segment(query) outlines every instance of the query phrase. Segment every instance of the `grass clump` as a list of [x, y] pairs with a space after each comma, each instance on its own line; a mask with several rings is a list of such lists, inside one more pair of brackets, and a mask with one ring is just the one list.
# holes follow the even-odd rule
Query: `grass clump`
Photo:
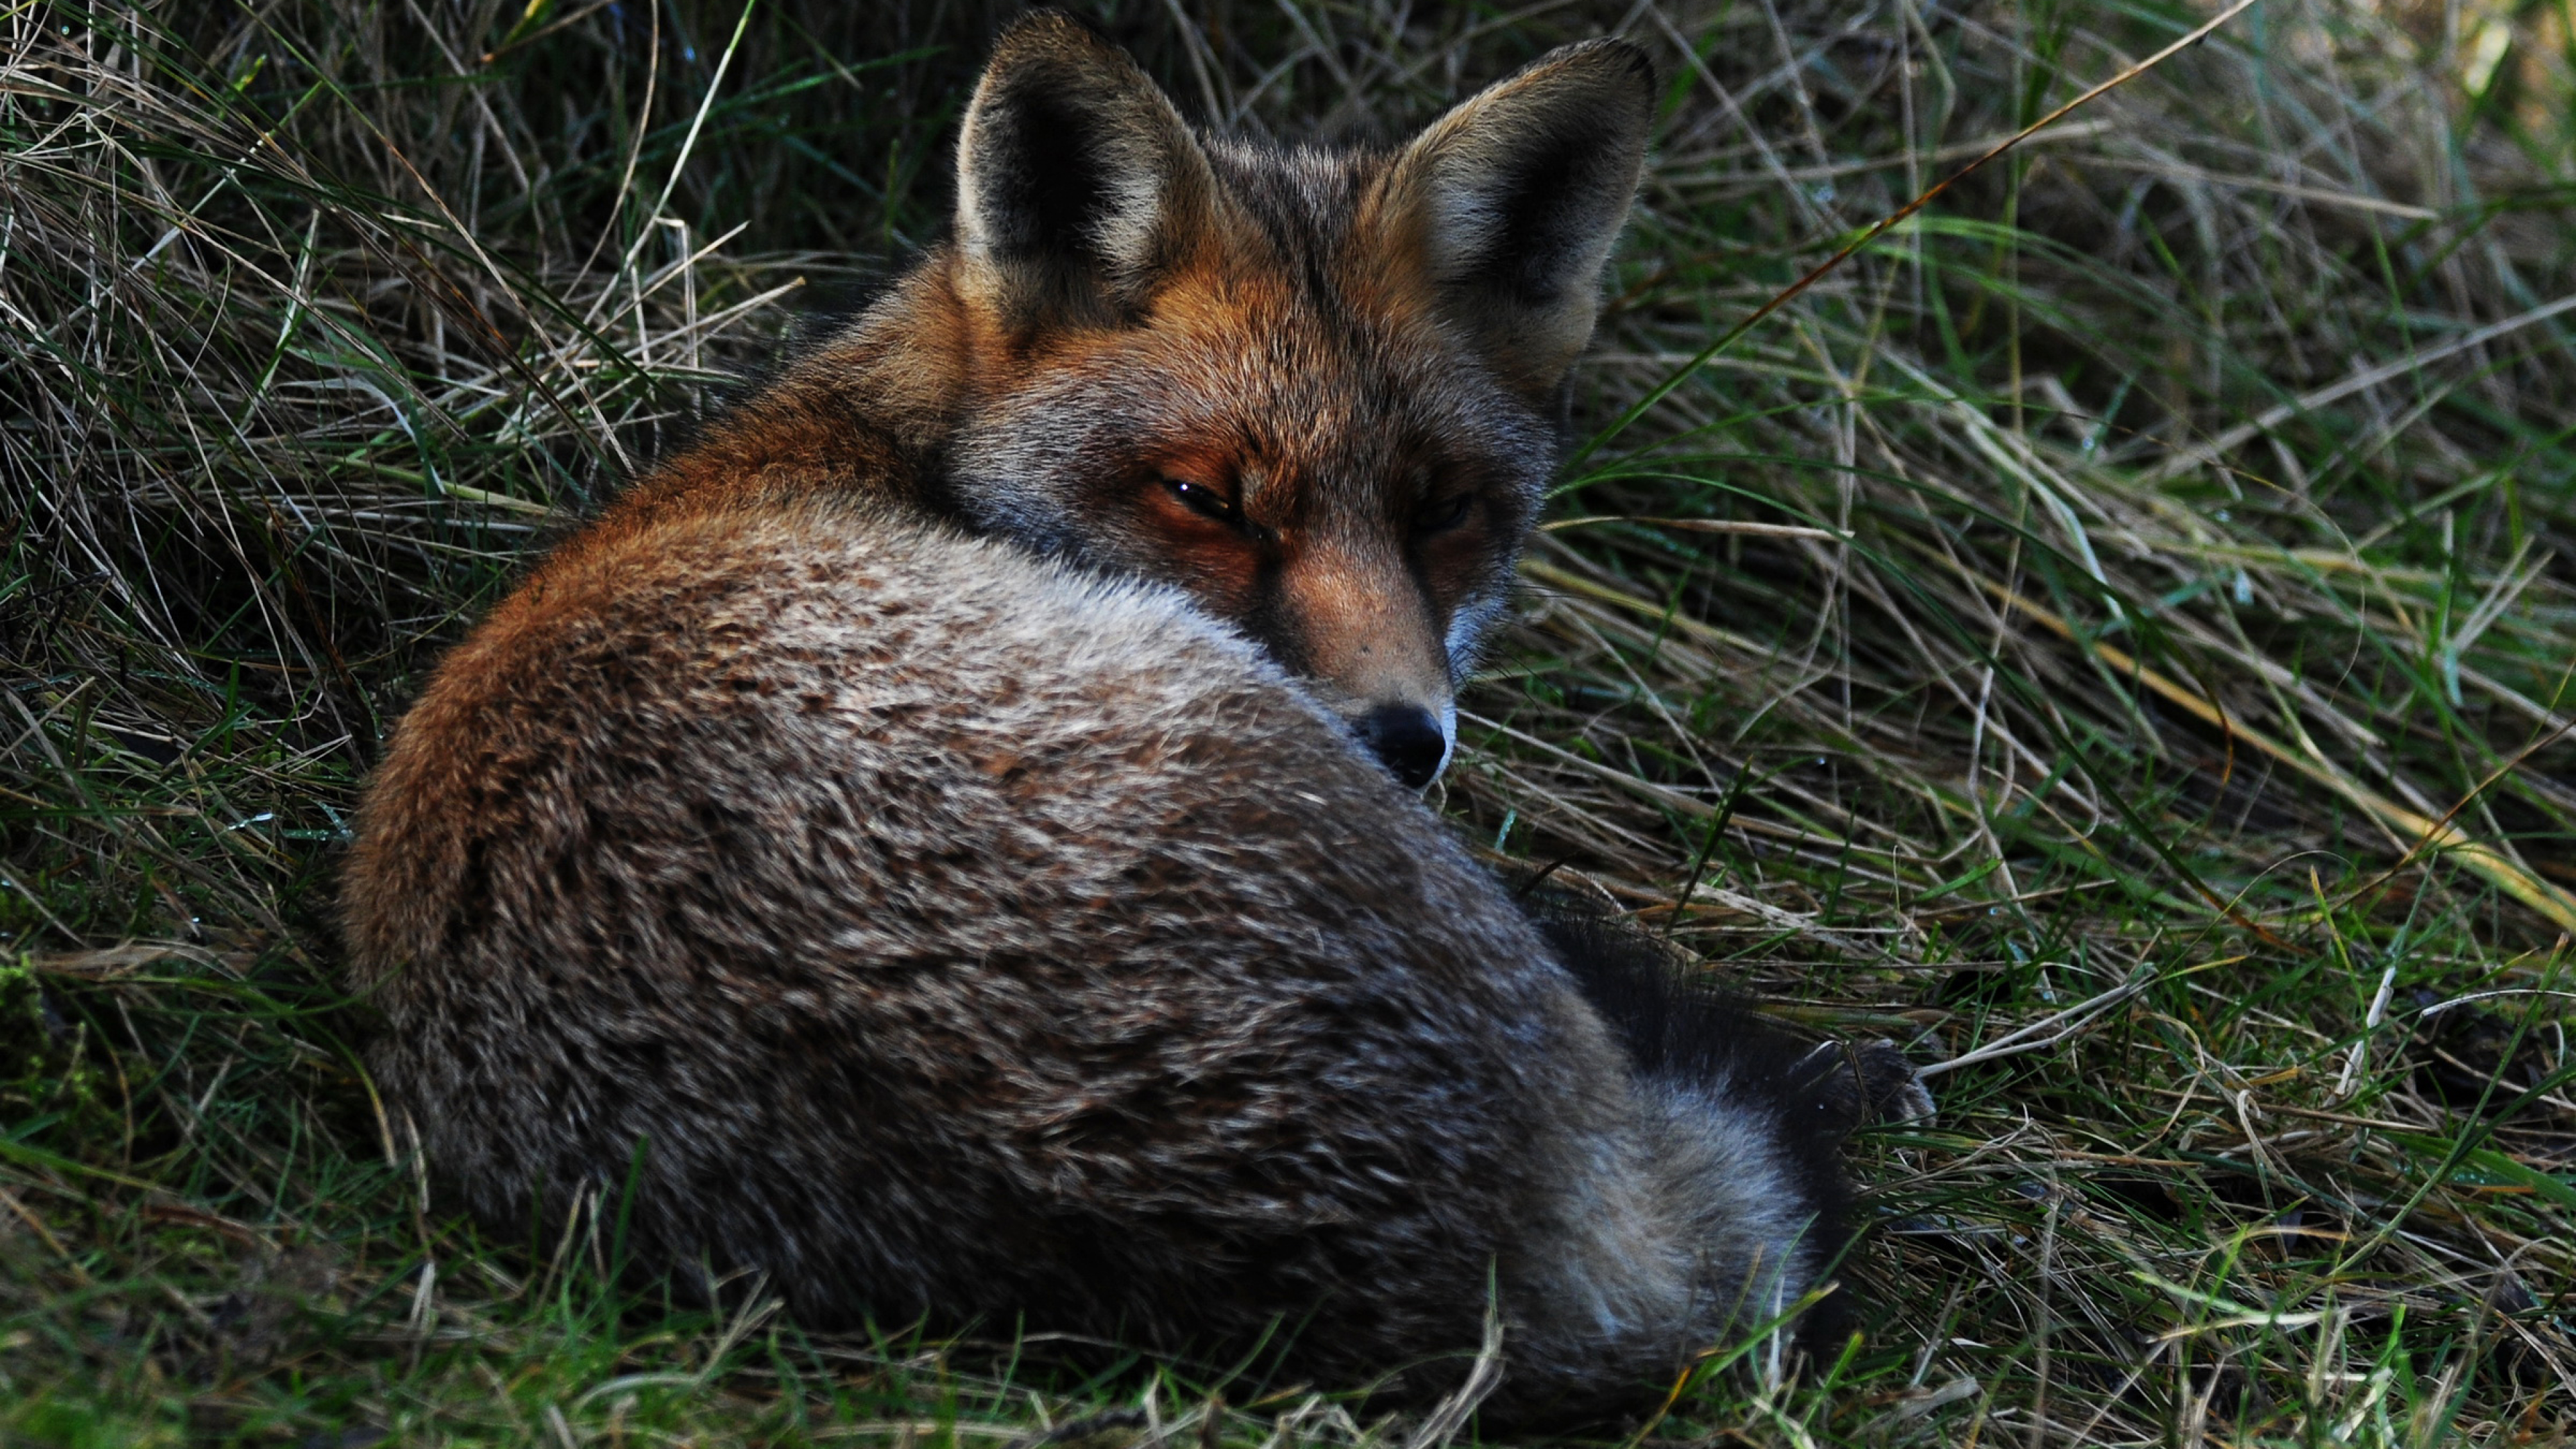
[[[1943, 1116], [1865, 1146], [1879, 1228], [1842, 1274], [1871, 1326], [1865, 1345], [1787, 1385], [1718, 1354], [1639, 1438], [1776, 1443], [2557, 1442], [2576, 1432], [2576, 1100], [2566, 1039], [2576, 925], [2576, 112], [2564, 5], [2274, 0], [1964, 182], [1719, 355], [1706, 346], [1879, 215], [2211, 12], [2180, 5], [1730, 3], [1485, 11], [1218, 0], [1090, 12], [1215, 127], [1254, 133], [1389, 136], [1556, 41], [1616, 27], [1655, 50], [1670, 80], [1657, 154], [1574, 415], [1579, 448], [1531, 560], [1524, 617], [1463, 706], [1468, 752], [1440, 803], [1503, 854], [1573, 870], [1802, 1020], [1894, 1038], [1933, 1070]], [[337, 990], [327, 902], [335, 849], [374, 748], [435, 659], [526, 559], [758, 367], [805, 311], [843, 305], [942, 226], [952, 122], [1001, 6], [280, 4], [253, 7], [33, 5], [0, 16], [0, 842], [0, 1441], [46, 1443], [825, 1441], [1361, 1442], [1411, 1432], [1296, 1386], [1115, 1361], [1096, 1377], [974, 1343], [816, 1340], [770, 1315], [696, 1315], [614, 1288], [614, 1213], [496, 1244], [439, 1215], [356, 1063], [365, 1010]]]

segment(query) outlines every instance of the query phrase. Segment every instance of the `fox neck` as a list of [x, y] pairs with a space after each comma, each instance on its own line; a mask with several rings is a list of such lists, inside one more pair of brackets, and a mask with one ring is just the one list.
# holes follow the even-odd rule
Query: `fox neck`
[[972, 374], [970, 323], [951, 283], [951, 260], [944, 252], [925, 261], [818, 350], [799, 359], [764, 390], [741, 404], [685, 449], [652, 469], [611, 508], [594, 531], [622, 531], [685, 516], [770, 509], [812, 502], [841, 503], [969, 525], [947, 489], [943, 459], [968, 401]]

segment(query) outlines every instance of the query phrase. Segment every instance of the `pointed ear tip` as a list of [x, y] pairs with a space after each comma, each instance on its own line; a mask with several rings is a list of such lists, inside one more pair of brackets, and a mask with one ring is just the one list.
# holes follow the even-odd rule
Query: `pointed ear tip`
[[1644, 47], [1622, 37], [1601, 37], [1561, 46], [1530, 66], [1531, 71], [1555, 70], [1580, 76], [1627, 91], [1631, 100], [1651, 109], [1660, 91], [1660, 71]]
[[1052, 6], [1036, 6], [1028, 9], [1004, 23], [996, 38], [1003, 38], [1050, 33], [1091, 35], [1091, 29], [1066, 10]]
[[1646, 48], [1615, 35], [1553, 48], [1520, 73], [1520, 80], [1507, 80], [1503, 88], [1540, 84], [1540, 92], [1553, 96], [1552, 107], [1571, 102], [1583, 106], [1602, 106], [1623, 131], [1632, 131], [1638, 145], [1646, 141], [1646, 132], [1654, 128], [1654, 107], [1664, 90]]
[[1029, 10], [1008, 22], [995, 36], [987, 67], [1043, 55], [1062, 55], [1068, 51], [1089, 55], [1122, 54], [1115, 45], [1077, 17], [1061, 9], [1045, 7]]

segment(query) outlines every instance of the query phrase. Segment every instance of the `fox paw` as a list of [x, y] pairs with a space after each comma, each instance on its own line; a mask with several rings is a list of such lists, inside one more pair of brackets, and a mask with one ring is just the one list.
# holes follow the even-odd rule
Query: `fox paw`
[[1893, 1043], [1882, 1039], [1851, 1042], [1834, 1040], [1817, 1044], [1807, 1059], [1821, 1073], [1817, 1086], [1828, 1114], [1840, 1122], [1845, 1132], [1879, 1122], [1901, 1122], [1927, 1127], [1936, 1121], [1936, 1105], [1929, 1089], [1915, 1067]]
[[1880, 1038], [1855, 1046], [1857, 1067], [1873, 1120], [1908, 1123], [1924, 1127], [1933, 1126], [1937, 1118], [1936, 1103], [1925, 1079], [1896, 1045]]

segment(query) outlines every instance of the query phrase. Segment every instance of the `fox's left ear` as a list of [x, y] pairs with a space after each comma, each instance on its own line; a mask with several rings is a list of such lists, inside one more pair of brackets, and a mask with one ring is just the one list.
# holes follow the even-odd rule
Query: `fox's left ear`
[[1448, 318], [1511, 384], [1536, 397], [1552, 392], [1588, 339], [1596, 316], [1602, 270], [1636, 191], [1657, 96], [1653, 66], [1643, 51], [1624, 40], [1594, 40], [1561, 48], [1454, 108], [1408, 145], [1387, 173], [1376, 196], [1376, 223], [1394, 255], [1418, 259]]

